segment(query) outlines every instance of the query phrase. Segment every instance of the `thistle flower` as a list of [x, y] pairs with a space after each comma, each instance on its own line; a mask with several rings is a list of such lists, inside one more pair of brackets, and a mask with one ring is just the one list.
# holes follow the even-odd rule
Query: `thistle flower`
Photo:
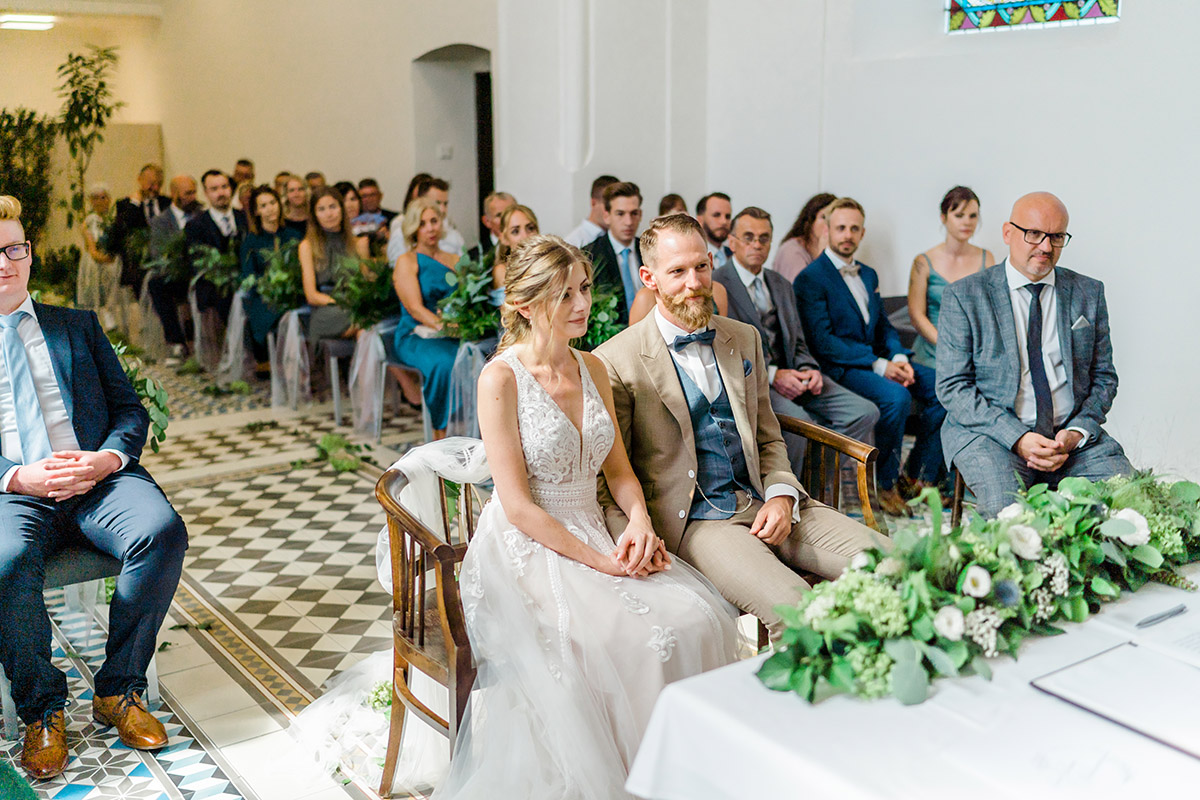
[[1014, 581], [1005, 579], [996, 582], [995, 587], [995, 596], [1002, 606], [1008, 607], [1012, 607], [1016, 605], [1020, 602], [1021, 593], [1019, 587]]

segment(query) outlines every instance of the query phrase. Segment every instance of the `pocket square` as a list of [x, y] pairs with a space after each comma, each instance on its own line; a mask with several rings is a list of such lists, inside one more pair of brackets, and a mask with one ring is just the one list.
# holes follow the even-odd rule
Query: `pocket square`
[[748, 360], [744, 359], [743, 362], [744, 376], [749, 376], [752, 371], [752, 362]]
[[1071, 331], [1079, 330], [1091, 326], [1091, 324], [1087, 318], [1081, 315], [1076, 320], [1071, 327]]

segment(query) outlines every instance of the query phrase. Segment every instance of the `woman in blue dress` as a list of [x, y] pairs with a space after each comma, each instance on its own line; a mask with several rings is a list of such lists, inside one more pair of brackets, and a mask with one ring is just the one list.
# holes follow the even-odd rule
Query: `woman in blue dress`
[[454, 291], [449, 279], [458, 259], [456, 255], [440, 250], [438, 244], [444, 234], [442, 213], [435, 202], [427, 198], [418, 198], [410, 203], [404, 213], [401, 230], [410, 249], [397, 259], [394, 269], [393, 282], [402, 307], [400, 320], [395, 332], [395, 351], [401, 362], [419, 371], [424, 378], [423, 395], [432, 420], [435, 440], [444, 437], [450, 414], [450, 392], [451, 376], [459, 344], [458, 339], [441, 337], [442, 322], [437, 303]]
[[941, 203], [941, 221], [946, 231], [945, 241], [915, 257], [911, 269], [908, 296], [908, 304], [911, 321], [919, 336], [914, 346], [914, 362], [936, 370], [937, 329], [942, 293], [950, 283], [993, 265], [995, 261], [992, 252], [969, 243], [979, 223], [980, 205], [977, 195], [968, 187], [956, 186], [945, 195]]
[[[252, 190], [247, 204], [250, 232], [244, 237], [240, 251], [242, 280], [250, 276], [261, 277], [266, 268], [269, 253], [289, 244], [299, 242], [302, 236], [293, 229], [283, 225], [283, 210], [280, 197], [270, 186], [263, 184]], [[246, 309], [256, 364], [256, 375], [265, 376], [269, 374], [266, 340], [268, 334], [283, 313], [291, 309], [271, 309], [253, 289], [247, 298]]]

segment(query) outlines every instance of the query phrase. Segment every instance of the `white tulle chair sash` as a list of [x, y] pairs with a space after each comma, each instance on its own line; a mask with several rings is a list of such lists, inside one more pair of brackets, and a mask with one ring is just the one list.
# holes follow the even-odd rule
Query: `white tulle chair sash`
[[245, 357], [245, 331], [247, 323], [247, 317], [244, 306], [247, 293], [243, 290], [238, 290], [233, 299], [227, 324], [225, 340], [221, 358], [217, 368], [216, 381], [219, 386], [226, 387], [232, 382], [245, 379], [244, 363]]
[[300, 316], [308, 309], [295, 309], [284, 314], [278, 325], [276, 343], [270, 355], [272, 378], [272, 407], [285, 407], [296, 408], [301, 404], [311, 403], [310, 365], [307, 345]]
[[358, 334], [349, 374], [349, 383], [353, 409], [353, 427], [356, 434], [372, 438], [381, 424], [382, 404], [378, 401], [384, 389], [383, 366], [386, 360], [386, 353], [379, 333], [380, 323], [367, 330], [362, 330]]

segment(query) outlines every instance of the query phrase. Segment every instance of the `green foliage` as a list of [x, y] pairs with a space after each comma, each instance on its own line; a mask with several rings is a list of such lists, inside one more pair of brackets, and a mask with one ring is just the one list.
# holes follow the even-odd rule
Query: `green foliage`
[[72, 244], [60, 248], [46, 249], [41, 258], [36, 258], [31, 266], [29, 287], [46, 295], [53, 295], [62, 300], [52, 300], [49, 296], [41, 302], [45, 302], [57, 305], [73, 303], [76, 295], [76, 285], [79, 265], [82, 253], [78, 246]]
[[453, 287], [451, 294], [441, 300], [439, 306], [446, 335], [464, 341], [477, 341], [496, 336], [499, 328], [500, 320], [499, 309], [492, 303], [491, 296], [493, 274], [490, 265], [463, 257], [456, 266], [454, 272], [448, 279]]
[[177, 375], [193, 375], [203, 373], [203, 368], [198, 359], [194, 356], [187, 359], [176, 371]]
[[389, 715], [391, 710], [392, 700], [392, 683], [384, 681], [377, 684], [371, 691], [366, 700], [366, 705], [373, 710]]
[[305, 298], [298, 255], [298, 242], [288, 241], [273, 249], [265, 249], [261, 251], [265, 265], [263, 274], [256, 279], [248, 278], [247, 281], [253, 280], [255, 288], [265, 304], [277, 313], [283, 313], [300, 307], [305, 304]]
[[242, 431], [247, 433], [254, 434], [266, 430], [279, 428], [280, 424], [278, 420], [260, 420], [248, 423], [242, 427]]
[[[850, 692], [867, 698], [890, 694], [906, 705], [925, 700], [933, 677], [976, 674], [991, 678], [987, 659], [1004, 652], [1015, 657], [1026, 636], [1060, 634], [1056, 620], [1080, 622], [1125, 591], [1134, 591], [1152, 580], [1192, 590], [1197, 587], [1174, 571], [1178, 566], [1200, 559], [1200, 485], [1189, 481], [1167, 482], [1148, 473], [1096, 482], [1078, 478], [1063, 479], [1056, 491], [1041, 483], [1024, 492], [993, 521], [973, 514], [959, 527], [944, 532], [939, 518], [929, 528], [897, 530], [891, 551], [872, 550], [860, 555], [840, 578], [814, 586], [796, 605], [776, 608], [786, 626], [779, 649], [760, 668], [759, 677], [770, 689], [795, 692], [811, 702], [826, 692]], [[941, 508], [937, 492], [927, 492], [920, 497], [933, 511]]]
[[331, 293], [338, 307], [346, 311], [352, 323], [361, 329], [367, 329], [383, 320], [398, 313], [399, 303], [392, 281], [392, 273], [386, 258], [364, 260], [354, 257], [343, 257], [335, 267], [335, 285]]
[[191, 278], [191, 266], [184, 231], [177, 231], [154, 249], [153, 257], [143, 260], [142, 265], [147, 271], [170, 282], [185, 282]]
[[341, 434], [327, 433], [322, 436], [317, 444], [317, 460], [327, 462], [338, 472], [348, 472], [357, 470], [361, 467], [364, 459], [360, 454], [365, 450], [369, 450], [370, 446], [351, 443]]
[[116, 576], [110, 576], [105, 578], [104, 577], [103, 587], [104, 597], [103, 602], [110, 605], [116, 589]]
[[168, 396], [166, 390], [159, 382], [148, 376], [141, 376], [140, 371], [141, 363], [132, 357], [127, 357], [127, 349], [124, 343], [117, 342], [112, 345], [120, 360], [125, 373], [138, 394], [150, 417], [150, 438], [148, 444], [154, 453], [158, 453], [165, 438], [169, 420]]
[[72, 227], [76, 218], [82, 219], [85, 212], [85, 195], [86, 175], [96, 146], [103, 141], [103, 131], [114, 114], [124, 104], [116, 101], [110, 85], [111, 74], [118, 64], [117, 48], [89, 45], [85, 54], [68, 53], [67, 60], [58, 67], [57, 73], [62, 82], [57, 88], [63, 103], [61, 111], [60, 129], [66, 141], [72, 163], [70, 171], [71, 198], [63, 203], [67, 211], [67, 227]]
[[619, 297], [616, 291], [593, 288], [593, 300], [589, 318], [587, 332], [581, 340], [577, 340], [576, 344], [585, 349], [592, 350], [621, 331], [623, 327], [619, 321], [618, 305]]
[[231, 240], [228, 249], [224, 252], [212, 246], [199, 244], [191, 247], [189, 252], [192, 272], [191, 285], [202, 279], [210, 281], [222, 296], [231, 296], [241, 283], [240, 270], [240, 262]]
[[35, 242], [40, 241], [50, 213], [52, 188], [51, 155], [59, 131], [57, 121], [26, 108], [19, 107], [14, 109], [0, 109], [0, 193], [16, 197], [22, 205], [22, 223], [28, 238]]

